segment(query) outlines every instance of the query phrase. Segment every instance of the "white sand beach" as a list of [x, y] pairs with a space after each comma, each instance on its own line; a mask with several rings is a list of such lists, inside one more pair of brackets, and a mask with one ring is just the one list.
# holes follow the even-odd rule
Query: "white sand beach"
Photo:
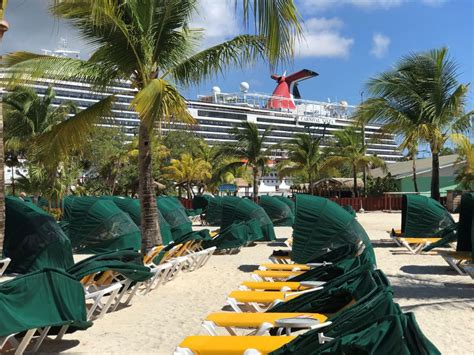
[[[205, 334], [200, 325], [203, 318], [209, 313], [222, 310], [228, 293], [237, 288], [240, 282], [249, 279], [250, 273], [260, 263], [267, 262], [270, 254], [275, 247], [274, 243], [245, 248], [237, 255], [217, 255], [212, 257], [206, 266], [192, 273], [182, 273], [174, 280], [146, 295], [135, 297], [131, 306], [106, 315], [86, 331], [67, 335], [63, 341], [46, 341], [42, 348], [42, 352], [57, 352], [107, 354], [170, 354], [186, 335]], [[414, 312], [417, 320], [423, 332], [438, 348], [444, 354], [468, 354], [474, 347], [474, 282], [470, 277], [459, 275], [449, 268], [440, 256], [432, 255], [412, 255], [391, 243], [384, 243], [388, 236], [386, 230], [400, 225], [400, 213], [371, 212], [358, 215], [358, 219], [373, 240], [379, 268], [385, 272], [393, 286], [396, 300], [402, 307], [404, 311]], [[291, 235], [291, 228], [279, 227], [275, 229], [278, 237], [282, 239]]]

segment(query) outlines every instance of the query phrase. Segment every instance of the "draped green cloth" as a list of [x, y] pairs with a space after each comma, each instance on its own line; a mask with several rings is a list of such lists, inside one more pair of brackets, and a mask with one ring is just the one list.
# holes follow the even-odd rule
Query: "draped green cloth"
[[293, 234], [292, 259], [297, 263], [306, 263], [321, 255], [345, 245], [351, 244], [357, 246], [362, 242], [365, 246], [366, 251], [369, 255], [373, 264], [375, 264], [375, 256], [372, 245], [364, 229], [353, 216], [337, 204], [325, 198], [316, 196], [306, 195], [296, 195], [296, 213]]
[[32, 329], [50, 326], [58, 326], [69, 325], [69, 332], [80, 329], [87, 329], [92, 323], [87, 321], [84, 291], [83, 286], [72, 276], [60, 270], [54, 269], [45, 269], [40, 271], [36, 271], [0, 284], [0, 337], [2, 337]]
[[218, 250], [237, 248], [241, 247], [252, 241], [262, 239], [263, 235], [257, 220], [253, 219], [248, 221], [236, 222], [224, 229], [214, 238], [204, 243], [204, 247], [208, 248], [211, 247], [216, 246]]
[[294, 215], [289, 205], [283, 202], [275, 197], [271, 196], [260, 196], [260, 205], [265, 211], [270, 218], [272, 222], [275, 226], [292, 226], [294, 222]]
[[[115, 196], [101, 196], [100, 199], [110, 200], [114, 202], [121, 210], [128, 214], [135, 224], [139, 227], [141, 226], [141, 209], [140, 200], [127, 197]], [[167, 245], [172, 241], [172, 237], [171, 230], [170, 226], [161, 213], [159, 209], [157, 211], [159, 223], [160, 230], [162, 238], [163, 244]]]
[[210, 198], [208, 202], [206, 213], [206, 221], [209, 225], [216, 226], [220, 226], [222, 222], [223, 206], [223, 197], [215, 196], [217, 197]]
[[175, 241], [188, 233], [192, 232], [192, 224], [189, 218], [183, 205], [174, 197], [161, 196], [156, 199], [158, 208], [161, 213], [168, 224], [169, 224], [173, 240]]
[[59, 226], [53, 217], [31, 202], [26, 202], [18, 198], [7, 196], [5, 199], [5, 236], [3, 248], [4, 255], [12, 260], [6, 272], [18, 273], [22, 274], [46, 268], [52, 268], [65, 269], [74, 264], [72, 252], [71, 242]]
[[223, 197], [223, 208], [221, 228], [225, 229], [235, 222], [248, 221], [255, 218], [259, 224], [263, 234], [263, 240], [271, 241], [276, 239], [273, 224], [271, 220], [264, 209], [249, 199], [230, 196]]
[[135, 250], [140, 250], [141, 244], [141, 234], [139, 229], [127, 213], [123, 212], [113, 201], [99, 199], [95, 197], [77, 197], [69, 196], [64, 199], [64, 210], [63, 219], [65, 223], [61, 225], [71, 241], [74, 252], [78, 253], [93, 254], [106, 252], [115, 250], [131, 248]]

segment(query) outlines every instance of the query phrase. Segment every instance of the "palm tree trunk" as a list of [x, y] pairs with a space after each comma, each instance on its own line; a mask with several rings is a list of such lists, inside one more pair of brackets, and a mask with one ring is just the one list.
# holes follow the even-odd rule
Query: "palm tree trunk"
[[354, 183], [353, 190], [353, 197], [357, 197], [358, 193], [357, 180], [357, 170], [355, 166], [353, 166], [353, 185]]
[[150, 130], [145, 124], [141, 122], [139, 128], [139, 154], [138, 158], [139, 162], [139, 193], [141, 208], [141, 223], [142, 245], [142, 253], [144, 254], [156, 245], [162, 244], [162, 239], [159, 226], [155, 193], [153, 184], [150, 134]]
[[431, 190], [431, 198], [432, 198], [438, 201], [440, 200], [440, 193], [439, 188], [440, 190], [439, 173], [439, 153], [434, 153], [433, 151], [432, 156], [432, 169]]
[[418, 193], [419, 191], [417, 183], [416, 168], [416, 157], [414, 154], [412, 157], [412, 169], [413, 175], [414, 191]]
[[0, 252], [0, 257], [2, 256], [3, 252], [4, 235], [5, 217], [5, 192], [4, 169], [4, 157], [3, 134], [3, 107], [2, 98], [0, 95]]
[[256, 203], [258, 200], [258, 168], [254, 168], [253, 171], [253, 199]]

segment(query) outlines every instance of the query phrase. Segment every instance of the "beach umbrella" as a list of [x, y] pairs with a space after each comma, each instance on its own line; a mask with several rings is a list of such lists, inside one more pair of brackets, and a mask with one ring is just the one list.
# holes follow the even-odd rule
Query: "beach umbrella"
[[27, 202], [15, 197], [7, 196], [5, 200], [6, 209], [5, 214], [5, 236], [3, 248], [4, 256], [10, 258], [11, 262], [8, 268], [8, 272], [22, 273], [26, 273], [46, 268], [52, 268], [65, 269], [69, 267], [74, 263], [73, 259], [71, 243], [67, 236], [58, 225], [55, 219], [43, 210], [31, 202]]
[[295, 209], [295, 201], [290, 198], [282, 196], [275, 196], [273, 197], [279, 200], [288, 205], [288, 206], [291, 210], [294, 215]]

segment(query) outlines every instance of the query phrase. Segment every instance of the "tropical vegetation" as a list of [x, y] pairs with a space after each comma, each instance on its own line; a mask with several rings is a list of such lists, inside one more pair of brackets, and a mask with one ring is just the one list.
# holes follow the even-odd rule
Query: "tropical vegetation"
[[[439, 157], [445, 144], [449, 140], [453, 133], [465, 133], [469, 128], [474, 111], [464, 112], [468, 93], [468, 85], [458, 82], [458, 67], [453, 59], [449, 57], [447, 48], [442, 48], [423, 53], [416, 53], [403, 57], [396, 65], [394, 69], [380, 74], [367, 82], [368, 89], [373, 96], [364, 102], [357, 115], [359, 119], [368, 122], [377, 120], [383, 122], [386, 131], [404, 136], [406, 143], [413, 142], [422, 142], [428, 144], [432, 158], [431, 197], [439, 201], [440, 196], [439, 185]], [[416, 148], [405, 144], [405, 148], [411, 150], [413, 156]]]
[[[51, 9], [55, 15], [70, 21], [79, 31], [84, 38], [94, 45], [95, 50], [88, 61], [69, 58], [61, 58], [24, 52], [12, 53], [5, 58], [6, 65], [12, 68], [11, 82], [34, 80], [39, 77], [49, 77], [59, 80], [74, 80], [85, 81], [99, 88], [107, 86], [117, 80], [130, 80], [137, 92], [131, 104], [140, 117], [138, 140], [139, 192], [141, 203], [142, 250], [146, 251], [161, 241], [158, 223], [152, 168], [151, 139], [155, 123], [177, 120], [187, 123], [195, 122], [187, 110], [185, 99], [178, 92], [176, 85], [188, 86], [220, 73], [230, 65], [242, 66], [250, 64], [259, 58], [267, 58], [273, 66], [282, 59], [291, 57], [295, 38], [301, 33], [297, 11], [292, 0], [275, 1], [241, 0], [244, 22], [256, 26], [245, 26], [256, 30], [253, 34], [240, 35], [230, 40], [199, 52], [197, 47], [204, 32], [189, 27], [191, 16], [196, 12], [197, 0], [130, 0], [118, 2], [103, 0], [62, 0], [57, 2]], [[84, 114], [83, 120], [68, 120], [69, 141], [57, 140], [55, 146], [57, 150], [68, 150], [73, 146], [80, 146], [99, 117], [107, 117], [103, 111], [101, 115]], [[100, 107], [109, 106], [115, 97], [111, 96], [97, 103]], [[49, 146], [55, 131], [42, 142]]]

